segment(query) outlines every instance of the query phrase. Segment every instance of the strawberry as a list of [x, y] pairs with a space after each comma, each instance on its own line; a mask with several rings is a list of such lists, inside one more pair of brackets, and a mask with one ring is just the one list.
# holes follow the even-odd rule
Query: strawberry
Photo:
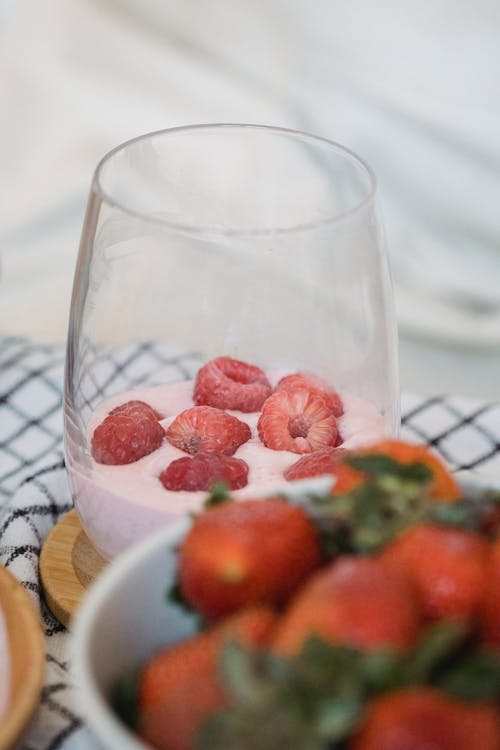
[[284, 377], [279, 381], [276, 390], [295, 390], [296, 387], [304, 387], [323, 396], [327, 401], [329, 407], [336, 418], [342, 416], [344, 412], [343, 405], [339, 395], [327, 382], [313, 373], [299, 372]]
[[138, 730], [141, 737], [146, 741], [147, 745], [160, 750], [195, 750], [200, 727], [210, 716], [214, 712], [224, 708], [227, 704], [227, 699], [223, 689], [210, 668], [205, 668], [178, 682], [169, 696], [162, 705], [144, 714]]
[[419, 631], [420, 613], [416, 596], [407, 578], [400, 572], [386, 566], [374, 557], [346, 557], [340, 558], [315, 574], [298, 593], [279, 623], [272, 646], [275, 651], [284, 655], [293, 655], [299, 652], [308, 638], [313, 635], [321, 637], [327, 641], [365, 650], [388, 648], [399, 650], [407, 649], [414, 645]]
[[486, 589], [482, 612], [482, 634], [485, 645], [496, 649], [500, 649], [500, 538], [495, 541], [492, 548], [486, 576]]
[[225, 356], [212, 360], [199, 369], [195, 382], [193, 398], [196, 405], [207, 405], [223, 409], [232, 409], [247, 413], [259, 411], [272, 390], [271, 386], [263, 370], [253, 365]]
[[250, 439], [251, 433], [249, 426], [245, 423], [219, 409], [208, 406], [198, 406], [184, 411], [175, 418], [166, 431], [167, 440], [176, 447], [192, 455], [202, 452], [220, 454], [229, 456], [234, 454], [239, 447]]
[[261, 440], [265, 446], [274, 450], [285, 450], [301, 454], [310, 452], [327, 447], [333, 447], [336, 443], [338, 432], [336, 420], [324, 396], [303, 387], [297, 387], [293, 389], [278, 390], [265, 401], [258, 423], [258, 432]]
[[227, 699], [218, 674], [218, 661], [222, 648], [227, 641], [235, 641], [253, 650], [266, 645], [276, 621], [276, 616], [270, 608], [259, 606], [244, 610], [228, 618], [210, 630], [181, 643], [162, 650], [153, 656], [140, 675], [139, 688], [139, 732], [146, 741], [159, 750], [191, 750], [195, 746], [197, 730], [211, 712], [226, 705]]
[[284, 478], [289, 481], [296, 480], [323, 475], [335, 474], [339, 462], [347, 452], [344, 448], [325, 448], [317, 450], [312, 453], [304, 455], [284, 472]]
[[154, 654], [144, 667], [140, 675], [138, 690], [139, 709], [142, 714], [150, 710], [165, 704], [175, 690], [178, 683], [190, 678], [194, 674], [198, 674], [214, 665], [218, 636], [215, 628], [189, 639], [165, 648]]
[[498, 711], [491, 706], [458, 701], [435, 689], [423, 687], [405, 689], [384, 694], [372, 701], [365, 713], [360, 728], [348, 746], [349, 750], [500, 750], [500, 729]]
[[243, 460], [232, 457], [208, 453], [199, 453], [193, 456], [185, 457], [172, 461], [158, 477], [166, 490], [175, 491], [210, 491], [217, 482], [225, 482], [232, 491], [246, 487], [248, 480], [248, 465]]
[[131, 401], [114, 408], [94, 431], [91, 443], [92, 456], [96, 462], [109, 465], [120, 465], [134, 462], [156, 450], [162, 444], [165, 432], [158, 420], [159, 416], [148, 404], [138, 401]]
[[138, 693], [140, 710], [143, 712], [164, 704], [166, 700], [175, 689], [177, 684], [204, 670], [208, 667], [215, 668], [217, 658], [224, 641], [231, 638], [247, 646], [264, 646], [268, 641], [269, 636], [276, 623], [277, 616], [269, 606], [259, 605], [244, 609], [222, 620], [212, 627], [197, 635], [156, 652], [141, 672]]
[[[439, 458], [432, 453], [426, 446], [412, 444], [399, 440], [387, 439], [357, 451], [355, 455], [386, 455], [405, 465], [417, 462], [423, 463], [433, 472], [434, 478], [430, 488], [430, 496], [441, 501], [454, 501], [459, 499], [462, 494], [458, 485], [450, 473]], [[366, 476], [341, 462], [336, 469], [337, 480], [333, 488], [333, 494], [343, 494], [349, 492], [365, 480]]]
[[196, 518], [180, 549], [179, 564], [179, 583], [184, 598], [190, 606], [207, 618], [213, 619], [255, 602], [283, 603], [319, 563], [320, 551], [315, 528], [302, 510], [278, 498], [269, 499], [227, 502], [209, 509]]
[[489, 549], [487, 541], [480, 535], [474, 532], [426, 523], [420, 523], [406, 530], [383, 550], [380, 558], [387, 563], [404, 571], [412, 579], [420, 598], [425, 617], [432, 620], [446, 618], [459, 618], [472, 619], [477, 616], [483, 598], [488, 567]]

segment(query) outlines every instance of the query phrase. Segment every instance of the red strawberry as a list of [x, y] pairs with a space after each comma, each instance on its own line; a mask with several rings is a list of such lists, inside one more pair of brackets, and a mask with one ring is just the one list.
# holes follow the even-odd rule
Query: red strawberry
[[420, 613], [416, 596], [408, 580], [403, 574], [388, 567], [375, 558], [363, 557], [342, 557], [315, 574], [298, 593], [279, 623], [272, 646], [275, 651], [284, 655], [292, 655], [298, 653], [305, 642], [312, 634], [321, 637], [328, 641], [366, 650], [389, 648], [400, 650], [414, 646], [419, 631]]
[[339, 395], [327, 382], [313, 373], [299, 372], [284, 377], [279, 381], [276, 390], [294, 390], [298, 387], [304, 387], [321, 395], [326, 399], [331, 410], [336, 418], [342, 416], [344, 412], [343, 405]]
[[234, 454], [238, 447], [250, 439], [251, 433], [249, 426], [245, 423], [219, 409], [208, 406], [200, 406], [185, 410], [175, 418], [166, 431], [169, 442], [178, 448], [192, 455], [202, 452], [220, 454], [229, 456]]
[[323, 475], [335, 474], [339, 462], [347, 452], [344, 448], [324, 448], [305, 455], [289, 467], [284, 473], [284, 478], [289, 481], [296, 480]]
[[183, 596], [192, 607], [207, 618], [217, 618], [241, 607], [258, 602], [283, 603], [319, 563], [320, 551], [315, 528], [303, 510], [278, 498], [230, 502], [212, 508], [196, 518], [180, 549], [179, 566], [179, 581]]
[[195, 750], [197, 746], [197, 739], [199, 730], [212, 713], [227, 706], [228, 700], [222, 687], [210, 668], [198, 671], [189, 678], [179, 682], [168, 698], [162, 705], [144, 714], [138, 729], [140, 736], [146, 741], [147, 745], [160, 750]]
[[348, 746], [349, 750], [500, 750], [500, 729], [498, 711], [490, 706], [463, 702], [452, 698], [434, 688], [418, 687], [383, 694], [373, 700], [366, 710], [359, 730]]
[[199, 453], [194, 456], [182, 458], [172, 461], [160, 475], [159, 479], [167, 490], [176, 491], [209, 491], [218, 482], [226, 482], [231, 490], [241, 489], [247, 485], [248, 479], [248, 465], [242, 460], [231, 457], [208, 453]]
[[[451, 474], [440, 459], [424, 445], [409, 443], [401, 440], [391, 439], [385, 439], [357, 451], [356, 455], [386, 455], [404, 465], [420, 462], [426, 465], [432, 472], [434, 476], [430, 488], [430, 496], [440, 501], [454, 502], [462, 496], [460, 488]], [[341, 462], [336, 469], [337, 480], [333, 488], [333, 494], [342, 494], [348, 492], [364, 482], [365, 476], [360, 472]]]
[[267, 644], [276, 621], [277, 616], [271, 609], [261, 606], [241, 611], [225, 620], [215, 627], [193, 638], [163, 650], [153, 656], [141, 674], [139, 685], [139, 732], [144, 739], [160, 750], [192, 750], [195, 745], [197, 729], [213, 710], [223, 707], [227, 700], [218, 676], [217, 664], [223, 644], [228, 640], [240, 642], [248, 648], [259, 648]]
[[384, 549], [380, 558], [387, 563], [405, 571], [412, 580], [419, 595], [424, 614], [428, 619], [457, 618], [474, 618], [478, 613], [484, 594], [488, 568], [489, 548], [487, 541], [477, 533], [443, 526], [422, 523], [409, 528]]
[[92, 437], [91, 450], [94, 460], [99, 463], [111, 465], [120, 465], [134, 462], [156, 450], [162, 443], [165, 433], [163, 428], [158, 421], [159, 415], [148, 405], [139, 401], [130, 401], [113, 409], [110, 413], [95, 430]]
[[488, 646], [496, 649], [500, 649], [500, 538], [495, 542], [491, 551], [490, 558], [486, 575], [486, 591], [482, 614], [482, 630], [484, 643]]
[[229, 357], [225, 356], [215, 359], [202, 366], [198, 372], [195, 382], [193, 399], [196, 404], [204, 404], [223, 409], [233, 409], [248, 413], [258, 411], [272, 390], [271, 386], [264, 372], [258, 367]]
[[338, 433], [336, 421], [326, 399], [321, 395], [301, 386], [291, 390], [286, 389], [277, 391], [268, 398], [264, 404], [258, 423], [258, 430], [260, 438], [266, 447], [276, 450], [285, 450], [297, 453], [308, 453], [326, 447], [335, 445]]
[[163, 704], [175, 689], [177, 684], [209, 667], [214, 668], [222, 645], [229, 638], [236, 640], [248, 646], [258, 647], [267, 644], [271, 632], [277, 620], [277, 616], [269, 606], [259, 605], [246, 608], [221, 621], [211, 628], [191, 638], [162, 649], [154, 654], [142, 671], [139, 684], [139, 706], [142, 712]]

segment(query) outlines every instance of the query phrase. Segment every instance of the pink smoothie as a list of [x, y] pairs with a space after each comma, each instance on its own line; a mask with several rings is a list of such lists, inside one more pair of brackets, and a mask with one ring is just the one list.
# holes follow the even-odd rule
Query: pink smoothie
[[[88, 534], [96, 548], [109, 559], [156, 528], [185, 514], [199, 509], [206, 497], [207, 492], [167, 491], [157, 478], [170, 462], [187, 454], [173, 446], [165, 439], [163, 445], [152, 453], [133, 463], [120, 466], [102, 465], [90, 459], [90, 473], [79, 471], [69, 457], [69, 471], [77, 510]], [[250, 441], [239, 447], [233, 456], [244, 460], [249, 467], [248, 484], [245, 488], [231, 492], [236, 499], [262, 496], [290, 487], [292, 483], [284, 481], [283, 472], [301, 457], [296, 452], [268, 450], [260, 441], [257, 432], [257, 423], [260, 412], [248, 414], [238, 411], [226, 410], [249, 425], [252, 435]], [[164, 416], [160, 423], [166, 428], [181, 411], [193, 407], [193, 381], [183, 381], [177, 383], [125, 392], [103, 402], [92, 415], [86, 428], [89, 445], [95, 429], [114, 407], [133, 399], [143, 400]], [[341, 393], [345, 414], [337, 420], [344, 447], [350, 449], [376, 440], [388, 433], [385, 420], [370, 403], [348, 393]], [[273, 385], [284, 373], [269, 379]]]

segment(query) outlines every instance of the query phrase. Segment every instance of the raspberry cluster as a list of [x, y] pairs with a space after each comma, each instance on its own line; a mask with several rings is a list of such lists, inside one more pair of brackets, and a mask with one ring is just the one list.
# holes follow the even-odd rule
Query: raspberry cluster
[[160, 422], [163, 417], [143, 401], [130, 401], [112, 410], [94, 432], [92, 440], [92, 456], [99, 463], [115, 465], [132, 463], [154, 451], [166, 440], [188, 455], [171, 462], [160, 474], [159, 479], [166, 489], [173, 491], [208, 491], [218, 482], [224, 482], [233, 490], [243, 488], [248, 482], [248, 464], [233, 456], [239, 447], [251, 439], [251, 431], [247, 423], [230, 414], [226, 410], [259, 414], [257, 429], [262, 444], [271, 450], [307, 454], [307, 458], [300, 459], [284, 473], [284, 478], [289, 480], [334, 473], [340, 442], [337, 420], [343, 413], [342, 401], [330, 385], [311, 373], [297, 373], [282, 378], [273, 391], [265, 372], [256, 366], [223, 355], [200, 367], [194, 384], [193, 399], [195, 406], [178, 414], [165, 431]]

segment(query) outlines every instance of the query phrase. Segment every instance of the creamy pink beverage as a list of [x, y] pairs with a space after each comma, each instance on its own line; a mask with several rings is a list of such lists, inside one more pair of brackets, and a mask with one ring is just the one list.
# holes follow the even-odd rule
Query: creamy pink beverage
[[[166, 490], [159, 478], [164, 469], [174, 461], [188, 454], [174, 446], [165, 437], [160, 446], [149, 454], [131, 463], [120, 465], [107, 465], [96, 462], [90, 455], [87, 469], [83, 472], [72, 458], [70, 445], [68, 452], [68, 467], [76, 509], [93, 544], [104, 557], [110, 559], [152, 531], [190, 512], [199, 510], [207, 496], [207, 491]], [[243, 460], [248, 465], [248, 482], [246, 486], [231, 493], [235, 499], [264, 496], [279, 491], [292, 491], [297, 482], [287, 482], [283, 473], [301, 458], [300, 454], [287, 450], [274, 450], [264, 446], [256, 428], [261, 411], [247, 413], [226, 408], [225, 412], [248, 424], [251, 437], [234, 452], [234, 458]], [[92, 415], [87, 426], [87, 436], [89, 447], [95, 430], [114, 408], [133, 400], [140, 400], [150, 405], [161, 417], [160, 423], [166, 431], [179, 413], [196, 406], [193, 397], [193, 380], [124, 392], [102, 402]], [[392, 432], [386, 420], [371, 403], [347, 392], [340, 392], [344, 413], [336, 420], [342, 448], [351, 449], [376, 441]], [[274, 387], [284, 373], [268, 374], [270, 384]]]

